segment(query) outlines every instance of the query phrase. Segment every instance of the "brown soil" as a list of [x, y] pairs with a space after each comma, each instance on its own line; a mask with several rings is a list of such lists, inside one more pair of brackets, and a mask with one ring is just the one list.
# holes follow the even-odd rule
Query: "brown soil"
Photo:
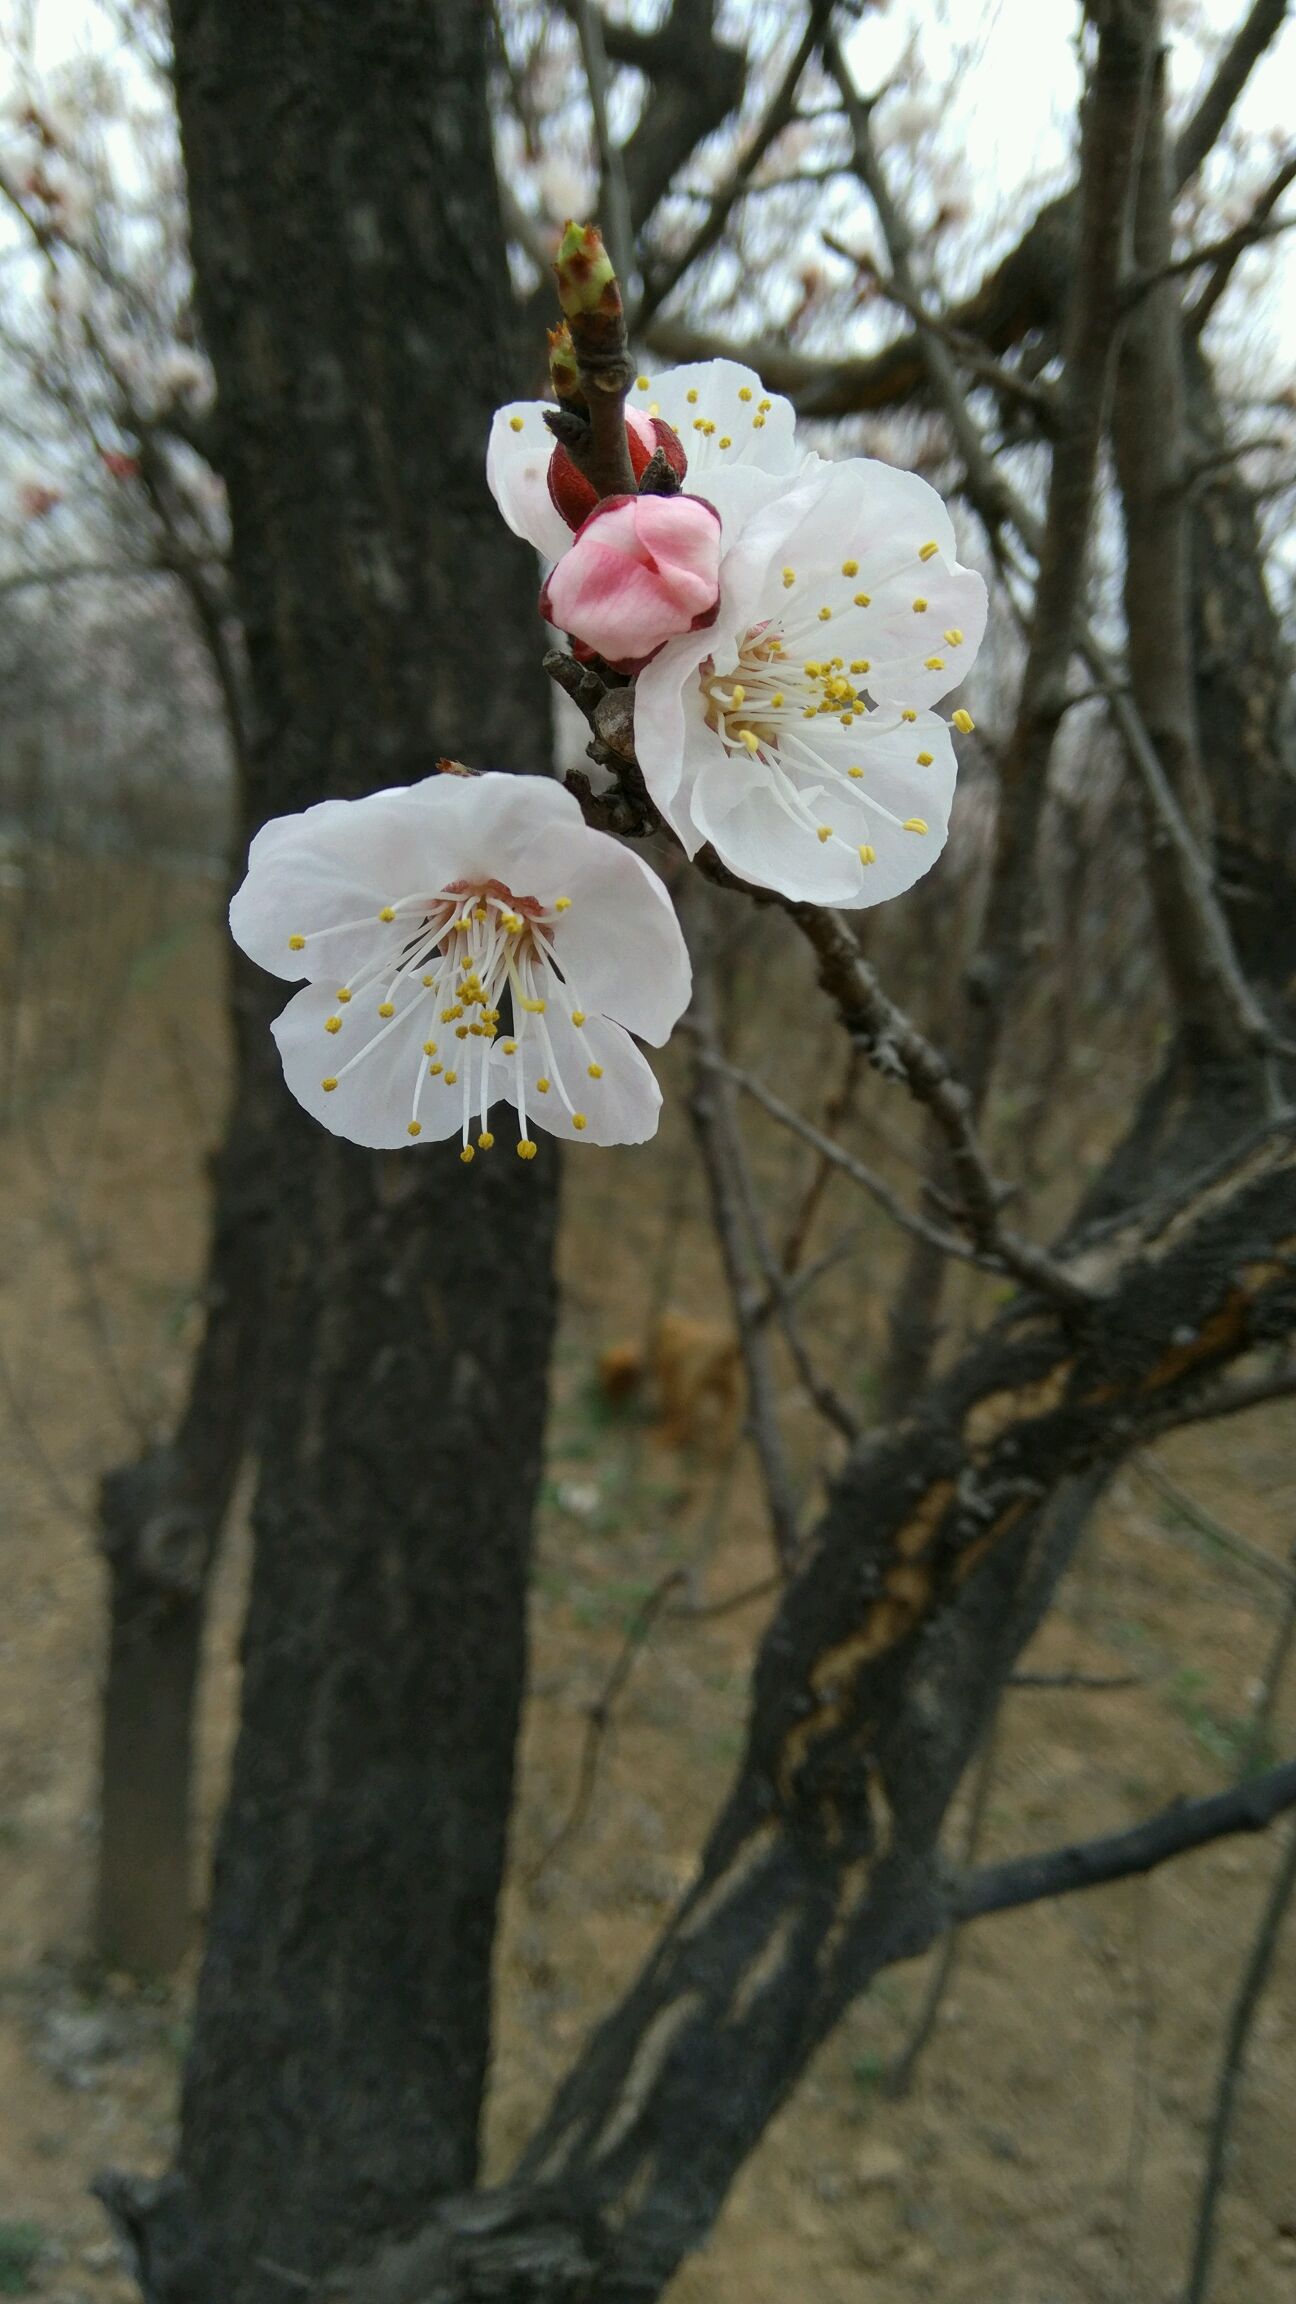
[[[140, 876], [120, 935], [93, 934], [92, 1000], [27, 980], [0, 1148], [6, 1222], [0, 1241], [0, 1419], [6, 1480], [0, 1570], [0, 2293], [19, 2293], [23, 2258], [31, 2291], [75, 2304], [131, 2295], [87, 2186], [102, 2165], [161, 2166], [171, 2135], [190, 1981], [142, 1989], [88, 1961], [97, 1687], [103, 1656], [103, 1583], [90, 1523], [96, 1477], [173, 1408], [195, 1319], [204, 1160], [221, 1113], [220, 956], [209, 892]], [[712, 2244], [678, 2279], [673, 2304], [1128, 2304], [1179, 2297], [1225, 2009], [1278, 1852], [1272, 1839], [1235, 1841], [1147, 1879], [979, 1925], [968, 1937], [913, 2092], [897, 2105], [882, 2084], [922, 1998], [926, 1967], [897, 1969], [827, 2046], [737, 2185]], [[488, 2121], [488, 2166], [502, 2172], [589, 2026], [633, 1972], [682, 1886], [741, 1743], [748, 1664], [767, 1601], [699, 1622], [664, 1613], [634, 1662], [584, 1816], [570, 1820], [585, 1718], [643, 1598], [672, 1566], [688, 1572], [680, 1604], [737, 1593], [769, 1572], [752, 1467], [665, 1446], [634, 1410], [611, 1411], [593, 1381], [600, 1350], [643, 1333], [656, 1307], [714, 1319], [715, 1278], [677, 1106], [657, 1152], [570, 1157], [566, 1323], [557, 1373], [514, 1867], [501, 1943], [499, 2050]], [[1276, 1586], [1209, 1543], [1131, 1473], [1120, 1482], [1028, 1663], [1032, 1670], [1131, 1675], [1133, 1686], [1109, 1692], [1018, 1691], [1006, 1699], [983, 1848], [991, 1856], [1127, 1823], [1168, 1798], [1225, 1782], [1271, 1636]], [[1296, 2295], [1296, 1923], [1261, 2008], [1242, 2097], [1212, 2304], [1289, 2304]], [[1160, 1458], [1192, 1496], [1277, 1560], [1290, 1544], [1296, 1477], [1291, 1418], [1273, 1410], [1166, 1446]], [[234, 1648], [247, 1538], [237, 1529], [222, 1566], [204, 1698], [203, 1813], [215, 1817], [238, 1692]], [[863, 1253], [830, 1292], [820, 1331], [840, 1376], [853, 1361], [840, 1339], [876, 1335], [882, 1298], [858, 1293], [895, 1249], [869, 1217]], [[790, 1403], [790, 1424], [808, 1478], [819, 1442]], [[770, 1150], [766, 1178], [804, 1175], [804, 1156]], [[1288, 1688], [1274, 1741], [1293, 1748], [1296, 1687]], [[856, 1219], [843, 1200], [826, 1211], [824, 1239]], [[909, 1127], [883, 1091], [879, 1125]]]

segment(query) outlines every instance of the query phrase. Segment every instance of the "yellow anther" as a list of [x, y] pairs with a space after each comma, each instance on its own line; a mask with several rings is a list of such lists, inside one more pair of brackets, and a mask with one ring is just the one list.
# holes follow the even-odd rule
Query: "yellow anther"
[[342, 1019], [336, 1015], [326, 1019], [325, 1030], [331, 1034], [335, 1034], [340, 1030]]
[[452, 1086], [456, 1084], [458, 1076], [456, 1070], [450, 1069], [445, 1072], [444, 1077], [446, 1084]]
[[952, 647], [956, 647], [962, 644], [964, 637], [962, 630], [956, 627], [951, 627], [945, 631], [943, 636], [946, 643]]
[[455, 1038], [462, 1041], [469, 1035], [470, 1031], [479, 1030], [479, 1027], [463, 1025], [462, 1024], [455, 1027]]
[[443, 1067], [440, 1062], [436, 1062], [429, 1065], [429, 1076], [434, 1077], [441, 1075], [443, 1071]]
[[929, 829], [926, 821], [918, 817], [914, 817], [905, 820], [903, 828], [908, 831], [924, 835]]
[[740, 400], [745, 403], [749, 403], [753, 397], [752, 391], [749, 387], [743, 386], [738, 389], [738, 396]]
[[575, 1027], [583, 1026], [586, 1020], [586, 1012], [579, 1010], [573, 1010], [571, 1016], [571, 1021]]
[[746, 694], [745, 687], [736, 684], [732, 692], [732, 702], [734, 706], [740, 706], [745, 700]]
[[766, 398], [758, 402], [758, 407], [761, 412], [766, 414], [771, 411], [773, 403], [770, 399]]
[[386, 906], [380, 912], [379, 917], [381, 921], [389, 923], [394, 920], [395, 916], [394, 908], [390, 906]]
[[[699, 417], [694, 419], [692, 428], [701, 433], [705, 433], [705, 420]], [[692, 397], [696, 398], [695, 393]]]
[[858, 562], [852, 558], [841, 563], [841, 573], [847, 577], [854, 577], [858, 572]]
[[595, 1080], [600, 1079], [603, 1075], [603, 1068], [600, 1064], [592, 1063], [587, 1068], [587, 1073], [590, 1078]]
[[422, 1132], [421, 1123], [415, 1119], [410, 1121], [407, 1125], [407, 1133], [412, 1137], [418, 1137]]
[[501, 1043], [503, 1053], [510, 1056], [516, 1053], [517, 1049], [517, 1042], [511, 1038]]
[[817, 828], [817, 836], [821, 844], [825, 843], [832, 838], [832, 828], [826, 825], [822, 825]]
[[555, 911], [562, 913], [572, 906], [572, 899], [568, 896], [561, 896], [556, 899], [554, 907]]
[[636, 380], [637, 389], [642, 390], [648, 390], [650, 387], [650, 379], [645, 375], [639, 375]]
[[541, 1014], [545, 1012], [547, 1004], [544, 998], [533, 999], [521, 997], [520, 1004], [524, 1011], [528, 1013]]
[[752, 420], [752, 425], [753, 429], [761, 429], [765, 428], [766, 419], [763, 414], [758, 414]]
[[933, 764], [933, 755], [927, 751], [923, 751], [916, 756], [917, 764], [923, 767], [927, 767]]
[[960, 732], [965, 734], [973, 731], [975, 724], [970, 714], [964, 708], [960, 708], [952, 714], [952, 723]]
[[912, 608], [915, 613], [921, 613], [926, 611], [928, 606], [928, 602], [926, 598], [922, 596], [916, 596], [912, 603]]
[[783, 692], [776, 692], [771, 696], [770, 701], [771, 710], [780, 708], [784, 705], [785, 699]]
[[795, 571], [789, 566], [785, 566], [782, 571], [782, 581], [784, 588], [791, 588], [795, 582]]
[[837, 671], [841, 671], [844, 666], [844, 660], [840, 657], [835, 657], [830, 660], [830, 669]]
[[536, 1156], [537, 1146], [534, 1140], [522, 1138], [518, 1142], [516, 1148], [518, 1157], [524, 1160], [532, 1160]]
[[852, 661], [850, 668], [852, 674], [857, 675], [867, 674], [871, 668], [870, 660], [861, 659]]
[[488, 917], [488, 907], [483, 904], [476, 906], [473, 910], [472, 917], [479, 921], [485, 921]]
[[352, 995], [350, 989], [343, 987], [338, 989], [336, 997], [340, 1004], [345, 1004], [350, 1002]]
[[938, 543], [932, 539], [920, 547], [918, 557], [925, 563], [937, 554], [939, 547]]
[[917, 715], [915, 710], [908, 708], [903, 708], [901, 712], [901, 717], [902, 721], [912, 723], [916, 721]]
[[698, 401], [699, 395], [696, 388], [689, 388], [686, 394], [687, 402], [692, 405], [696, 405]]
[[823, 669], [817, 661], [807, 661], [804, 667], [805, 674], [812, 679], [818, 677]]
[[524, 419], [516, 415], [509, 419], [510, 428], [513, 432], [518, 433], [524, 428]]
[[477, 1140], [478, 1147], [484, 1151], [493, 1148], [495, 1139], [491, 1131], [483, 1129], [478, 1135]]
[[587, 1119], [584, 1114], [577, 1112], [572, 1114], [572, 1123], [575, 1130], [582, 1131], [587, 1127]]
[[389, 1018], [395, 1014], [394, 1003], [386, 1002], [379, 1004], [378, 1011], [379, 1017]]
[[461, 1150], [460, 1155], [461, 1162], [465, 1164], [469, 1164], [475, 1159], [475, 1152], [473, 1146], [469, 1145], [464, 1145]]
[[863, 592], [859, 592], [853, 596], [854, 604], [860, 607], [868, 607], [871, 603], [871, 596]]
[[831, 606], [825, 605], [818, 610], [818, 617], [820, 621], [827, 621], [831, 619], [832, 613]]
[[944, 669], [944, 660], [934, 656], [924, 660], [925, 668], [934, 671], [940, 671]]
[[854, 780], [858, 780], [862, 779], [864, 772], [860, 766], [850, 766], [847, 771], [849, 777]]
[[812, 705], [803, 708], [802, 716], [806, 718], [812, 718], [816, 716], [818, 708]]
[[759, 740], [753, 731], [748, 728], [737, 731], [737, 738], [753, 757], [759, 751]]
[[437, 1052], [437, 1044], [433, 1040], [424, 1041], [423, 1048], [423, 1052], [429, 1057], [435, 1056]]
[[732, 446], [732, 441], [730, 436], [722, 436], [717, 444], [721, 450], [726, 450]]
[[841, 715], [840, 722], [843, 728], [850, 728], [853, 724], [854, 719], [856, 715], [849, 711]]
[[849, 698], [854, 694], [849, 680], [841, 674], [836, 674], [829, 682], [829, 692], [835, 700], [840, 700]]
[[326, 1092], [330, 1092], [336, 1089], [338, 1083], [336, 1077], [329, 1076], [323, 1079], [321, 1082], [322, 1089]]
[[550, 1082], [547, 1076], [541, 1076], [536, 1079], [535, 1085], [537, 1092], [543, 1094], [548, 1093], [550, 1086]]
[[424, 988], [430, 988], [434, 980], [431, 974], [426, 974], [421, 977], [421, 982]]
[[299, 951], [305, 948], [306, 939], [303, 935], [295, 934], [289, 936], [288, 941], [289, 948], [294, 951]]
[[861, 863], [867, 866], [875, 862], [875, 850], [871, 845], [862, 844], [858, 851]]
[[704, 420], [702, 426], [704, 436], [709, 437], [713, 435], [716, 429], [714, 422], [710, 420]]

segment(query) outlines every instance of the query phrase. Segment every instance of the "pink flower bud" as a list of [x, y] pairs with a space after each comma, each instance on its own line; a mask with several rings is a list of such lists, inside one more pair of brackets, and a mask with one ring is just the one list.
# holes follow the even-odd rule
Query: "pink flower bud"
[[704, 625], [714, 616], [719, 596], [720, 516], [700, 497], [622, 496], [605, 498], [586, 519], [568, 551], [555, 565], [540, 596], [541, 614], [621, 670], [635, 669], [672, 637]]

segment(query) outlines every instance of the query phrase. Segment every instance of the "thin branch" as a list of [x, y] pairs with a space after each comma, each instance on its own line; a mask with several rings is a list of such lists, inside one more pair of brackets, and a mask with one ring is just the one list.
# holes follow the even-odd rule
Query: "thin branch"
[[807, 22], [801, 38], [753, 136], [723, 187], [711, 197], [708, 212], [681, 251], [660, 269], [647, 275], [634, 324], [641, 330], [646, 328], [686, 273], [719, 241], [731, 212], [764, 155], [794, 117], [796, 94], [803, 74], [821, 38], [833, 0], [810, 0]]
[[1178, 1801], [1141, 1824], [1121, 1832], [978, 1868], [953, 1884], [950, 1900], [951, 1919], [965, 1920], [1020, 1907], [1049, 1898], [1145, 1873], [1165, 1862], [1237, 1833], [1260, 1831], [1296, 1804], [1296, 1759], [1270, 1769], [1231, 1789], [1209, 1797]]
[[671, 1594], [686, 1582], [686, 1572], [677, 1566], [664, 1575], [640, 1604], [630, 1622], [611, 1669], [598, 1697], [588, 1706], [576, 1786], [567, 1815], [523, 1878], [527, 1887], [534, 1886], [563, 1847], [575, 1836], [586, 1818], [594, 1791], [601, 1749], [612, 1722], [615, 1706], [627, 1683], [636, 1658]]
[[1174, 155], [1174, 187], [1180, 192], [1197, 172], [1217, 142], [1257, 62], [1281, 30], [1288, 13], [1288, 0], [1255, 0], [1217, 66], [1215, 75], [1178, 139]]
[[1107, 1675], [1070, 1671], [1052, 1673], [1016, 1672], [1008, 1676], [1005, 1686], [1021, 1690], [1081, 1692], [1090, 1693], [1126, 1691], [1143, 1685], [1137, 1675], [1125, 1674]]
[[1201, 1534], [1287, 1592], [1296, 1593], [1296, 1574], [1208, 1511], [1166, 1471], [1157, 1458], [1147, 1451], [1133, 1453], [1129, 1460], [1131, 1470], [1167, 1502]]
[[733, 1161], [737, 1128], [732, 1106], [732, 1090], [718, 1069], [704, 1059], [706, 1038], [716, 1038], [715, 1002], [708, 954], [709, 921], [702, 915], [694, 941], [704, 949], [695, 954], [693, 1020], [696, 1036], [696, 1056], [688, 1103], [711, 1198], [713, 1219], [735, 1318], [747, 1385], [747, 1423], [760, 1467], [776, 1554], [785, 1572], [790, 1571], [798, 1550], [798, 1507], [778, 1421], [776, 1391], [765, 1328], [756, 1318], [758, 1298], [752, 1287], [741, 1214], [733, 1185]]
[[1218, 259], [1211, 277], [1186, 315], [1186, 325], [1192, 335], [1200, 335], [1228, 286], [1237, 263], [1248, 248], [1292, 227], [1296, 219], [1290, 216], [1271, 221], [1271, 212], [1281, 194], [1296, 177], [1296, 154], [1291, 154], [1255, 203], [1249, 218], [1232, 233], [1217, 244], [1213, 252]]
[[1281, 1931], [1296, 1890], [1296, 1826], [1289, 1833], [1285, 1852], [1277, 1867], [1233, 2005], [1221, 2067], [1197, 2217], [1192, 2261], [1184, 2304], [1205, 2304], [1214, 2248], [1217, 2209], [1223, 2186], [1228, 2142], [1253, 2022], [1272, 1966]]

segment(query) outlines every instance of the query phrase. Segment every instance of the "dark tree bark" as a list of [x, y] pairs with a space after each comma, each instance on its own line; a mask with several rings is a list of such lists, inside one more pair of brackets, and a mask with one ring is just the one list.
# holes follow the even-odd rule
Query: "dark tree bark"
[[[299, 1113], [267, 1066], [259, 1088], [269, 1207], [256, 1428], [260, 1473], [241, 1727], [218, 1858], [175, 2175], [159, 2187], [106, 2186], [137, 2247], [146, 2294], [192, 2304], [281, 2304], [284, 2266], [308, 2275], [363, 2241], [406, 2228], [431, 2193], [472, 2183], [488, 2036], [490, 1963], [523, 1675], [527, 1563], [553, 1315], [551, 1256], [557, 1161], [486, 1157], [465, 1171], [451, 1145], [376, 1156], [332, 1139]], [[501, 525], [485, 490], [483, 449], [490, 409], [507, 394], [512, 318], [485, 103], [486, 12], [473, 0], [314, 0], [175, 0], [172, 25], [199, 297], [219, 390], [219, 458], [228, 483], [252, 696], [246, 821], [428, 774], [441, 753], [526, 771], [546, 765], [549, 705], [538, 662], [534, 564]]]

